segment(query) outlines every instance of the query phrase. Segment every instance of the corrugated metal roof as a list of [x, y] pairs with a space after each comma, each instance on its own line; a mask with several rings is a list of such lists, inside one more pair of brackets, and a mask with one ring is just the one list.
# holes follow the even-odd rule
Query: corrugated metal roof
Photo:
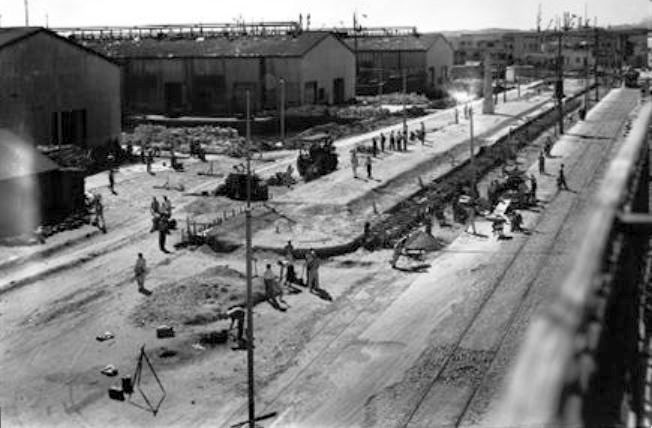
[[[427, 51], [438, 38], [442, 38], [447, 41], [443, 35], [431, 33], [417, 36], [412, 35], [406, 36], [393, 36], [379, 37], [375, 36], [369, 37], [358, 37], [358, 51]], [[355, 47], [355, 38], [347, 38], [342, 40], [353, 50]]]
[[0, 129], [0, 180], [4, 180], [14, 178], [32, 175], [60, 169], [58, 165], [47, 157], [39, 152], [34, 145], [22, 139], [13, 133], [5, 129]]
[[4, 28], [0, 28], [0, 48], [13, 42], [17, 40], [28, 36], [38, 32], [43, 29], [39, 27], [6, 27]]
[[147, 38], [142, 39], [111, 41], [83, 41], [82, 44], [110, 57], [117, 58], [172, 58], [195, 57], [265, 57], [272, 56], [295, 57], [303, 56], [326, 37], [332, 37], [328, 32], [306, 32], [299, 35], [252, 37], [243, 36], [230, 39], [226, 37], [207, 37], [202, 40], [183, 39], [177, 40], [164, 39], [160, 40]]

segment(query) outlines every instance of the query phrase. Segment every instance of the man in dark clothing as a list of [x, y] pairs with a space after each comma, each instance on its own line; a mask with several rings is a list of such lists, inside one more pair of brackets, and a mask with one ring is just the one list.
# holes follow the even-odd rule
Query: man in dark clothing
[[372, 161], [371, 156], [367, 156], [366, 159], [366, 165], [367, 175], [368, 179], [372, 179]]
[[114, 188], [115, 182], [114, 171], [115, 170], [111, 167], [108, 172], [109, 185], [110, 191], [111, 189], [112, 194], [117, 195], [117, 193]]
[[557, 179], [557, 184], [558, 190], [569, 190], [569, 189], [566, 182], [564, 170], [564, 164], [561, 164], [559, 172]]
[[158, 222], [159, 240], [159, 249], [166, 254], [170, 252], [165, 248], [166, 241], [166, 237], [168, 233], [168, 218], [164, 215], [159, 218]]
[[538, 161], [539, 173], [542, 174], [540, 175], [545, 174], [545, 158], [544, 151], [541, 151], [539, 154]]
[[376, 138], [372, 138], [372, 154], [375, 158], [377, 156], [378, 148], [378, 146]]
[[389, 150], [391, 151], [395, 150], [395, 138], [394, 131], [391, 131], [389, 139]]
[[240, 305], [235, 305], [227, 310], [226, 314], [231, 321], [229, 332], [233, 329], [234, 323], [236, 327], [236, 335], [235, 339], [239, 347], [243, 347], [245, 343], [244, 334], [244, 325], [246, 312], [244, 306]]
[[535, 205], [537, 200], [536, 195], [537, 187], [537, 183], [536, 179], [532, 173], [530, 176], [530, 195], [531, 203]]
[[386, 138], [384, 134], [382, 132], [380, 135], [380, 144], [381, 152], [385, 153], [385, 148]]

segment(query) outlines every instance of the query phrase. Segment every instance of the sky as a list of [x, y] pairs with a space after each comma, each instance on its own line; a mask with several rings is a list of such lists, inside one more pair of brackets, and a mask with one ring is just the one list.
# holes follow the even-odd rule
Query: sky
[[[169, 23], [216, 23], [231, 22], [240, 17], [247, 21], [298, 20], [299, 14], [311, 15], [311, 29], [336, 26], [351, 26], [353, 13], [357, 11], [361, 26], [415, 26], [421, 31], [446, 31], [467, 29], [500, 28], [535, 29], [538, 8], [541, 3], [542, 27], [546, 27], [555, 16], [567, 11], [583, 17], [587, 6], [587, 14], [592, 20], [596, 17], [600, 26], [623, 24], [638, 24], [645, 18], [652, 18], [652, 0], [318, 0], [125, 0], [27, 0], [29, 4], [29, 25], [59, 27], [164, 24]], [[0, 26], [19, 26], [24, 24], [24, 0], [0, 0]]]

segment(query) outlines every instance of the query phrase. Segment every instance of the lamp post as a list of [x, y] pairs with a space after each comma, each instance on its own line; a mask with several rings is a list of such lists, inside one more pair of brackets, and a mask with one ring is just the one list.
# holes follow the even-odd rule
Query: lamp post
[[402, 76], [403, 94], [402, 98], [403, 116], [403, 131], [405, 137], [407, 134], [407, 118], [406, 107], [407, 85], [407, 78], [405, 69], [403, 69], [402, 72]]

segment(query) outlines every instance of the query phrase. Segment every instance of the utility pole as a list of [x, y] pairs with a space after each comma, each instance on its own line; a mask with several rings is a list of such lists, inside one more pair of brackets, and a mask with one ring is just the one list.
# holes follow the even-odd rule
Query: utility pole
[[280, 80], [280, 134], [281, 142], [285, 143], [285, 81], [282, 77]]
[[354, 44], [355, 64], [356, 78], [356, 82], [359, 77], [359, 71], [358, 50], [358, 36], [357, 38], [358, 28], [356, 11], [354, 11], [353, 18], [353, 22]]
[[29, 11], [28, 0], [24, 0], [24, 6], [25, 22], [25, 26], [28, 27], [29, 25]]
[[594, 30], [594, 60], [593, 69], [595, 88], [595, 101], [598, 102], [599, 100], [599, 96], [598, 73], [598, 68], [599, 46], [599, 30], [596, 23]]
[[563, 34], [562, 25], [558, 29], [558, 35], [557, 33], [558, 41], [557, 64], [557, 77], [555, 89], [555, 97], [557, 102], [559, 134], [562, 135], [564, 132], [563, 101], [563, 67], [562, 44], [562, 38]]
[[408, 135], [407, 134], [407, 125], [406, 106], [407, 84], [407, 78], [405, 69], [402, 69], [403, 93], [402, 101], [403, 107], [403, 128], [404, 136]]
[[247, 362], [248, 384], [248, 423], [250, 428], [255, 428], [255, 401], [254, 378], [254, 340], [253, 331], [254, 327], [253, 322], [252, 271], [252, 245], [251, 216], [251, 167], [250, 144], [251, 131], [250, 126], [250, 91], [246, 90], [246, 161], [247, 183], [247, 193], [245, 226], [246, 240], [246, 287], [247, 321]]

